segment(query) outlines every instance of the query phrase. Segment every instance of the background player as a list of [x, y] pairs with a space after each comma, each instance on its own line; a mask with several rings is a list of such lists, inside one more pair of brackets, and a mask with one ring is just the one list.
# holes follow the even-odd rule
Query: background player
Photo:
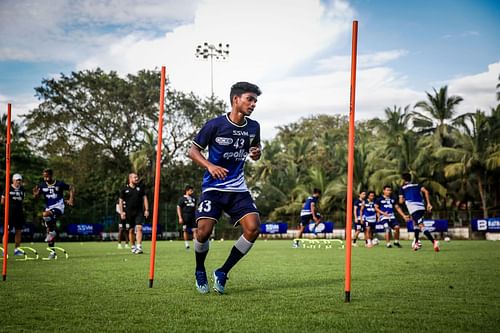
[[[126, 221], [126, 217], [124, 220], [122, 217], [120, 213], [120, 207], [119, 198], [116, 204], [116, 211], [118, 215], [119, 220], [118, 225], [118, 244], [117, 249], [129, 248], [128, 241], [128, 235], [127, 231], [129, 230], [129, 226]], [[123, 202], [124, 210], [126, 210], [126, 204], [127, 203]], [[124, 240], [125, 244], [123, 248], [121, 242]]]
[[[390, 241], [391, 235], [391, 229], [394, 230], [394, 246], [401, 248], [400, 241], [400, 228], [399, 223], [396, 218], [394, 213], [394, 209], [400, 210], [395, 201], [392, 197], [392, 188], [388, 185], [383, 186], [383, 195], [376, 200], [375, 204], [375, 208], [379, 216], [379, 221], [384, 223], [386, 246], [388, 248], [392, 248], [392, 245]], [[404, 216], [401, 210], [400, 214]]]
[[361, 231], [365, 233], [365, 241], [367, 240], [365, 224], [363, 220], [363, 213], [366, 196], [366, 192], [364, 191], [360, 191], [358, 199], [355, 200], [353, 209], [355, 226], [355, 233], [353, 239], [353, 246], [357, 247], [356, 243], [359, 235]]
[[119, 209], [121, 218], [126, 220], [126, 224], [128, 225], [129, 237], [129, 241], [131, 245], [131, 251], [135, 254], [143, 254], [142, 243], [142, 226], [144, 222], [149, 216], [149, 205], [147, 196], [143, 187], [139, 185], [139, 176], [135, 173], [130, 173], [128, 176], [128, 185], [121, 190], [119, 200]]
[[[57, 234], [56, 229], [56, 220], [64, 214], [65, 205], [64, 196], [64, 191], [69, 191], [69, 197], [66, 203], [70, 206], [74, 206], [74, 187], [62, 181], [58, 181], [53, 178], [53, 173], [52, 169], [45, 169], [43, 172], [43, 177], [44, 181], [39, 184], [32, 190], [35, 197], [42, 195], [45, 201], [45, 210], [42, 214], [42, 218], [47, 229], [47, 235], [45, 240], [48, 244], [48, 247], [55, 247], [55, 239]], [[49, 259], [53, 259], [57, 257], [54, 251], [49, 254]]]
[[373, 234], [376, 229], [377, 218], [377, 214], [375, 208], [375, 192], [369, 191], [367, 195], [367, 199], [364, 205], [363, 216], [365, 223], [367, 239], [366, 244], [367, 247], [373, 247]]
[[[428, 190], [424, 187], [411, 182], [412, 178], [410, 173], [405, 173], [402, 175], [403, 183], [399, 197], [399, 202], [401, 205], [406, 204], [408, 210], [411, 216], [404, 215], [405, 220], [414, 224], [414, 239], [412, 245], [413, 250], [417, 251], [420, 247], [419, 242], [419, 233], [422, 231], [432, 244], [435, 251], [439, 253], [439, 242], [435, 240], [429, 230], [426, 229], [423, 223], [423, 218], [426, 212], [432, 212], [432, 206], [430, 202]], [[424, 197], [421, 196], [423, 192]], [[425, 202], [423, 201], [425, 196]]]
[[190, 249], [189, 242], [189, 234], [190, 229], [193, 236], [193, 240], [196, 239], [195, 213], [196, 209], [196, 199], [193, 195], [194, 191], [193, 187], [188, 185], [184, 190], [184, 194], [179, 200], [177, 206], [177, 212], [179, 224], [182, 225], [183, 231], [183, 237], [185, 244], [186, 249]]
[[315, 224], [313, 231], [315, 231], [316, 227], [321, 221], [321, 217], [318, 211], [318, 206], [319, 200], [321, 196], [321, 190], [316, 188], [313, 189], [313, 194], [307, 198], [303, 206], [300, 214], [301, 216], [297, 238], [293, 244], [294, 249], [299, 247], [299, 239], [301, 238], [305, 228], [309, 225], [310, 221], [313, 220]]
[[[206, 169], [203, 179], [200, 201], [196, 214], [197, 232], [197, 237], [194, 243], [196, 264], [195, 274], [197, 290], [201, 293], [209, 293], [207, 276], [204, 263], [209, 250], [209, 238], [215, 225], [224, 211], [229, 215], [234, 225], [241, 225], [243, 233], [236, 242], [224, 264], [213, 272], [214, 283], [213, 288], [219, 293], [224, 293], [228, 273], [233, 266], [250, 251], [259, 234], [260, 219], [258, 210], [247, 188], [244, 177], [244, 166], [247, 156], [256, 161], [261, 157], [260, 144], [260, 125], [255, 121], [248, 118], [254, 110], [258, 96], [262, 93], [256, 85], [246, 82], [238, 82], [232, 86], [230, 92], [231, 112], [227, 114], [208, 121], [199, 132], [195, 138], [189, 152], [189, 157], [197, 164]], [[208, 159], [203, 156], [201, 151], [208, 147]]]
[[[25, 190], [22, 184], [22, 176], [16, 173], [12, 177], [12, 184], [10, 185], [9, 198], [9, 226], [12, 226], [15, 230], [15, 244], [14, 255], [17, 256], [24, 255], [24, 252], [19, 248], [21, 244], [22, 236], [22, 230], [25, 223], [25, 218], [23, 208], [23, 201], [25, 197]], [[4, 205], [5, 203], [5, 194], [2, 194], [1, 199], [1, 204]]]

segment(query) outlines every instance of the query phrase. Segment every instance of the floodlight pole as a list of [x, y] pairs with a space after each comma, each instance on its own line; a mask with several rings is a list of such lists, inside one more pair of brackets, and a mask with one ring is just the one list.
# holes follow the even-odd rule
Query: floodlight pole
[[214, 56], [216, 60], [226, 60], [229, 55], [229, 44], [225, 44], [219, 43], [218, 45], [214, 45], [207, 42], [202, 43], [197, 46], [195, 54], [196, 58], [205, 60], [210, 58], [211, 76], [211, 97], [214, 97], [213, 82], [214, 82], [213, 77], [213, 64]]
[[354, 149], [355, 125], [355, 101], [356, 79], [357, 42], [358, 32], [358, 21], [353, 21], [352, 30], [352, 45], [351, 68], [350, 102], [349, 130], [348, 139], [348, 159], [347, 182], [347, 194], [346, 217], [345, 236], [346, 234], [346, 249], [345, 272], [345, 302], [350, 302], [351, 282], [351, 261], [352, 239], [352, 226], [353, 204], [353, 193]]
[[12, 104], [8, 103], [7, 117], [6, 148], [5, 158], [6, 158], [5, 188], [4, 197], [5, 197], [4, 206], [4, 218], [3, 251], [2, 280], [6, 282], [7, 272], [8, 245], [9, 225], [9, 214], [10, 206], [9, 208], [10, 200], [9, 196], [10, 192], [10, 165], [11, 143], [11, 105]]

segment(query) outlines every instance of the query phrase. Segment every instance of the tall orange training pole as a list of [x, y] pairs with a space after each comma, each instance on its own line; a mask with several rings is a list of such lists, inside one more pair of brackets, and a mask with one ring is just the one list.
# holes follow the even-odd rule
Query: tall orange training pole
[[5, 152], [6, 162], [5, 194], [4, 213], [4, 226], [3, 245], [4, 249], [3, 254], [3, 258], [2, 277], [3, 281], [6, 281], [7, 273], [7, 256], [8, 252], [9, 218], [9, 205], [10, 183], [10, 153], [11, 131], [11, 105], [9, 102], [7, 113], [7, 121], [6, 144], [6, 154]]
[[345, 302], [350, 302], [351, 280], [351, 252], [352, 246], [351, 242], [352, 234], [353, 194], [353, 181], [354, 159], [354, 147], [355, 125], [355, 99], [356, 77], [357, 42], [358, 25], [358, 21], [353, 21], [352, 32], [352, 46], [351, 69], [350, 103], [349, 129], [348, 140], [348, 161], [347, 184], [346, 226], [345, 228], [346, 240], [346, 249], [345, 272]]
[[155, 188], [154, 193], [153, 219], [152, 226], [152, 239], [150, 261], [149, 284], [149, 288], [152, 288], [153, 284], [154, 276], [155, 263], [156, 247], [157, 227], [159, 211], [159, 200], [161, 167], [162, 145], [162, 134], [163, 124], [164, 104], [165, 82], [165, 66], [162, 66], [161, 71], [160, 98], [160, 105], [158, 129], [158, 134], [156, 156]]

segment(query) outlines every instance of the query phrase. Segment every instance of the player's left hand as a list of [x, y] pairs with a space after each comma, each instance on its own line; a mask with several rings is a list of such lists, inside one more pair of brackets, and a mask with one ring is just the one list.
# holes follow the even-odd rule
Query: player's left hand
[[66, 200], [66, 204], [70, 206], [74, 206], [74, 201], [69, 199], [70, 200]]
[[149, 216], [149, 210], [145, 210], [144, 213], [144, 217], [147, 219]]
[[249, 153], [249, 157], [253, 160], [255, 161], [260, 159], [261, 155], [261, 149], [258, 147], [250, 147]]
[[427, 206], [427, 212], [431, 213], [429, 212], [431, 212], [433, 207], [431, 206], [433, 205], [429, 204]]

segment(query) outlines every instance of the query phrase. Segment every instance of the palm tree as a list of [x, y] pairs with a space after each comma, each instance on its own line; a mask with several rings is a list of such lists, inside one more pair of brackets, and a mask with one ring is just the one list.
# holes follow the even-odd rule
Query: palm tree
[[441, 147], [435, 152], [435, 156], [444, 161], [445, 165], [444, 170], [445, 177], [451, 179], [461, 178], [464, 183], [468, 181], [476, 185], [478, 190], [484, 217], [487, 218], [488, 214], [486, 183], [489, 171], [493, 171], [500, 168], [500, 152], [496, 143], [492, 140], [490, 124], [488, 118], [483, 111], [478, 110], [474, 113], [468, 113], [456, 118], [455, 123], [462, 131], [455, 133], [455, 143], [454, 147]]
[[418, 129], [420, 134], [436, 134], [441, 145], [445, 143], [446, 137], [450, 134], [451, 130], [449, 123], [453, 118], [456, 112], [455, 109], [458, 104], [463, 101], [463, 98], [459, 96], [448, 96], [447, 88], [449, 87], [445, 86], [436, 91], [434, 88], [434, 95], [426, 92], [428, 101], [420, 101], [415, 104], [415, 108], [421, 108], [422, 112], [413, 111], [413, 125]]

